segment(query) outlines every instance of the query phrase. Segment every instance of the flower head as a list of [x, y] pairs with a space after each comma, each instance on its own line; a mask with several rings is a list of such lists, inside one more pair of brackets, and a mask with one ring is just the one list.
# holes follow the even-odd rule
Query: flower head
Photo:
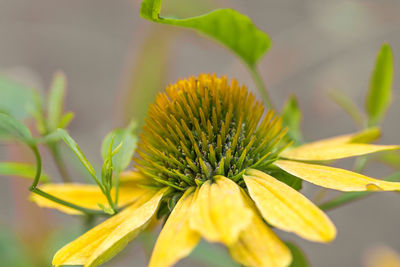
[[[226, 245], [234, 259], [245, 266], [288, 266], [291, 261], [290, 251], [269, 227], [272, 226], [298, 235], [311, 241], [328, 242], [335, 238], [336, 230], [329, 218], [315, 205], [300, 193], [292, 182], [301, 179], [323, 187], [344, 191], [389, 190], [400, 190], [400, 184], [378, 180], [346, 170], [315, 164], [320, 162], [371, 153], [384, 150], [398, 149], [398, 146], [382, 146], [362, 143], [370, 140], [369, 135], [357, 133], [328, 139], [293, 148], [285, 135], [286, 130], [282, 125], [282, 120], [270, 110], [265, 112], [262, 104], [243, 86], [239, 86], [235, 80], [229, 84], [225, 77], [219, 78], [209, 75], [199, 75], [169, 86], [164, 93], [160, 93], [149, 110], [138, 147], [138, 156], [135, 160], [135, 171], [123, 174], [120, 188], [126, 207], [123, 211], [100, 224], [57, 252], [53, 261], [53, 265], [72, 264], [83, 264], [87, 266], [97, 266], [115, 255], [147, 225], [155, 215], [167, 218], [156, 244], [149, 266], [170, 266], [190, 253], [202, 237], [210, 242], [219, 242]], [[56, 204], [35, 196], [35, 201], [42, 205], [62, 209]], [[92, 209], [96, 200], [91, 199], [86, 202]], [[77, 198], [66, 193], [64, 197]], [[66, 188], [64, 184], [57, 189]]]

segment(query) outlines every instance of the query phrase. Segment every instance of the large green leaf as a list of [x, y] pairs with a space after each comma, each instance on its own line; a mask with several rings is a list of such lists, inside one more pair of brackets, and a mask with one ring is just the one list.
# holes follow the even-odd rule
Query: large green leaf
[[285, 243], [290, 250], [292, 255], [292, 263], [288, 266], [291, 267], [307, 267], [311, 266], [308, 261], [304, 253], [298, 246], [291, 242], [285, 242]]
[[34, 141], [32, 136], [28, 128], [21, 122], [16, 119], [10, 115], [3, 113], [0, 112], [0, 125], [1, 139], [6, 138], [6, 139], [10, 138], [14, 138], [19, 141], [26, 143], [30, 145], [34, 143]]
[[287, 101], [283, 109], [282, 114], [282, 118], [284, 123], [288, 128], [288, 134], [291, 139], [297, 144], [301, 144], [303, 139], [302, 136], [301, 129], [301, 125], [302, 113], [299, 107], [297, 99], [295, 95], [291, 95]]
[[143, 18], [159, 23], [168, 24], [193, 29], [214, 39], [229, 48], [245, 62], [249, 66], [254, 67], [271, 45], [271, 41], [267, 34], [258, 29], [250, 19], [250, 18], [232, 9], [218, 9], [206, 14], [200, 16], [183, 19], [168, 18], [160, 16], [161, 8], [161, 0], [143, 0], [140, 13]]
[[366, 109], [368, 116], [369, 121], [369, 125], [376, 125], [383, 117], [386, 111], [390, 104], [392, 96], [393, 70], [393, 55], [390, 46], [387, 44], [383, 44], [377, 56], [374, 70], [371, 77], [369, 89], [366, 100]]
[[[0, 175], [5, 176], [16, 176], [24, 178], [33, 179], [35, 178], [36, 172], [36, 166], [31, 164], [14, 162], [0, 162]], [[49, 176], [42, 172], [40, 180], [45, 182], [49, 180]]]
[[117, 148], [119, 144], [123, 144], [120, 148], [112, 158], [112, 164], [117, 174], [127, 168], [132, 159], [132, 157], [136, 147], [137, 138], [135, 133], [136, 123], [131, 121], [127, 128], [120, 129], [116, 129], [111, 132], [107, 135], [103, 141], [102, 148], [102, 153], [103, 159], [107, 159], [109, 147], [112, 141], [113, 142], [112, 149], [113, 150]]

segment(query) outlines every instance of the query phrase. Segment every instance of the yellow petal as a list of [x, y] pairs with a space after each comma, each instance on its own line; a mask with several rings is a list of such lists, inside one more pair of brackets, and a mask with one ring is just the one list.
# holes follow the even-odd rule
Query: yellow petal
[[283, 160], [277, 160], [274, 164], [285, 171], [291, 174], [309, 182], [323, 187], [343, 191], [361, 191], [376, 190], [391, 191], [400, 190], [400, 183], [396, 182], [390, 182], [374, 179], [361, 174], [342, 169], [319, 165]]
[[231, 180], [222, 176], [217, 176], [215, 184], [210, 181], [205, 182], [195, 194], [195, 201], [191, 218], [190, 223], [191, 228], [199, 232], [206, 239], [211, 242], [222, 242], [228, 245], [236, 241], [240, 232], [248, 226], [251, 221], [252, 212], [246, 205], [240, 192], [240, 188]]
[[293, 232], [302, 237], [309, 240], [319, 242], [328, 242], [334, 239], [336, 234], [335, 227], [328, 217], [316, 206], [304, 196], [289, 186], [279, 181], [273, 177], [261, 171], [251, 169], [246, 172], [244, 179], [249, 192], [250, 197], [253, 199], [265, 220], [272, 225], [276, 227], [289, 232]]
[[320, 144], [318, 145], [311, 143], [289, 150], [284, 151], [279, 155], [285, 158], [294, 160], [317, 161], [332, 160], [363, 155], [377, 152], [384, 151], [399, 149], [400, 146], [392, 145], [375, 145], [367, 144], [345, 143], [340, 143]]
[[[40, 189], [47, 193], [54, 195], [63, 200], [80, 206], [85, 208], [97, 210], [102, 210], [98, 205], [98, 203], [108, 207], [108, 201], [100, 189], [97, 185], [81, 184], [47, 184], [40, 186]], [[140, 197], [146, 189], [130, 186], [120, 186], [118, 206], [121, 207], [131, 203]], [[32, 193], [30, 197], [31, 200], [41, 207], [53, 208], [68, 214], [81, 215], [84, 213], [65, 206], [52, 201], [39, 195]], [[115, 195], [114, 190], [111, 190], [111, 196]]]
[[285, 245], [267, 225], [262, 220], [255, 210], [252, 221], [252, 222], [247, 228], [240, 233], [238, 241], [229, 247], [229, 250], [232, 256], [236, 261], [245, 266], [258, 267], [281, 267], [288, 266], [291, 262], [292, 258], [290, 250]]
[[157, 241], [150, 261], [149, 267], [165, 267], [174, 265], [178, 261], [190, 253], [200, 240], [201, 236], [189, 227], [189, 220], [193, 205], [194, 194], [192, 190], [187, 190], [176, 205], [162, 229]]
[[119, 176], [119, 180], [121, 185], [128, 185], [133, 184], [135, 185], [147, 182], [149, 179], [144, 176], [138, 172], [136, 171], [123, 171]]
[[166, 189], [162, 189], [157, 192], [149, 192], [141, 197], [138, 201], [121, 212], [105, 221], [87, 232], [62, 248], [57, 252], [53, 259], [53, 266], [70, 265], [74, 265], [97, 266], [109, 259], [117, 253], [145, 227], [150, 220], [157, 209], [160, 201]]

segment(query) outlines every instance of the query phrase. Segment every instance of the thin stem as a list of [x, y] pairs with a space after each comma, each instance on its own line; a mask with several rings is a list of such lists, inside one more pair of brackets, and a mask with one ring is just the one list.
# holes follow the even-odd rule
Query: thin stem
[[[366, 191], [368, 192], [350, 192], [344, 193], [337, 197], [320, 205], [319, 206], [320, 209], [325, 210], [330, 210], [362, 198], [367, 196], [373, 193], [374, 192], [370, 192]], [[389, 176], [384, 178], [383, 180], [388, 181], [395, 182], [400, 180], [400, 171]]]
[[36, 172], [34, 180], [32, 184], [29, 189], [30, 191], [59, 204], [72, 208], [87, 214], [96, 215], [106, 215], [101, 211], [88, 209], [68, 202], [58, 198], [43, 191], [36, 187], [39, 183], [41, 175], [42, 163], [40, 154], [36, 145], [32, 145], [31, 148], [35, 156], [36, 160]]
[[50, 200], [57, 203], [65, 206], [82, 212], [89, 215], [104, 215], [106, 214], [99, 210], [88, 209], [74, 204], [63, 200], [57, 197], [47, 193], [43, 191], [38, 188], [31, 188], [31, 190], [30, 191]]
[[119, 193], [119, 178], [120, 172], [117, 172], [117, 175], [115, 175], [115, 186], [114, 184], [115, 190], [115, 199], [114, 204], [117, 208], [118, 207]]
[[274, 111], [274, 106], [272, 102], [267, 89], [261, 77], [257, 68], [257, 66], [248, 66], [249, 71], [258, 89], [265, 104], [269, 109], [273, 109]]
[[58, 170], [64, 183], [68, 183], [71, 182], [68, 172], [65, 166], [66, 166], [60, 153], [57, 143], [53, 143], [48, 145], [49, 149], [54, 160], [56, 164]]
[[36, 162], [36, 174], [33, 182], [30, 188], [31, 192], [38, 184], [40, 179], [41, 174], [42, 164], [40, 154], [38, 150], [37, 146], [31, 146], [31, 148], [35, 156]]

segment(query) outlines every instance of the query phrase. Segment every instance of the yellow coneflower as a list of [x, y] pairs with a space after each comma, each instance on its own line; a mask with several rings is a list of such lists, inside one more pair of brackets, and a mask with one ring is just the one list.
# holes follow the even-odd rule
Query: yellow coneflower
[[364, 262], [363, 266], [368, 267], [400, 267], [400, 255], [396, 251], [389, 247], [384, 245], [380, 245], [375, 247], [368, 250], [366, 256], [365, 254]]
[[[219, 242], [225, 244], [236, 261], [245, 266], [288, 266], [291, 261], [290, 251], [263, 220], [272, 226], [298, 235], [311, 241], [328, 242], [335, 238], [336, 230], [329, 218], [315, 205], [291, 186], [285, 183], [285, 176], [291, 175], [320, 186], [343, 191], [400, 190], [400, 184], [378, 180], [346, 170], [311, 163], [362, 155], [384, 150], [398, 149], [398, 146], [385, 146], [356, 143], [358, 134], [346, 135], [292, 148], [282, 124], [282, 119], [271, 110], [265, 112], [262, 103], [257, 102], [253, 94], [234, 80], [229, 84], [226, 77], [219, 78], [208, 74], [179, 81], [158, 95], [148, 114], [138, 146], [138, 156], [135, 160], [135, 171], [125, 174], [121, 188], [127, 207], [121, 212], [100, 224], [59, 250], [52, 261], [55, 266], [81, 264], [87, 266], [96, 266], [108, 260], [121, 250], [130, 241], [155, 217], [166, 220], [154, 249], [149, 266], [171, 266], [191, 252], [201, 238], [211, 242]], [[91, 208], [97, 208], [97, 201], [85, 194], [86, 187], [75, 186], [80, 193], [75, 195], [70, 185], [49, 185], [44, 189], [52, 193], [57, 188], [60, 197], [64, 197]], [[44, 206], [63, 209], [58, 205], [35, 195], [34, 200]]]

